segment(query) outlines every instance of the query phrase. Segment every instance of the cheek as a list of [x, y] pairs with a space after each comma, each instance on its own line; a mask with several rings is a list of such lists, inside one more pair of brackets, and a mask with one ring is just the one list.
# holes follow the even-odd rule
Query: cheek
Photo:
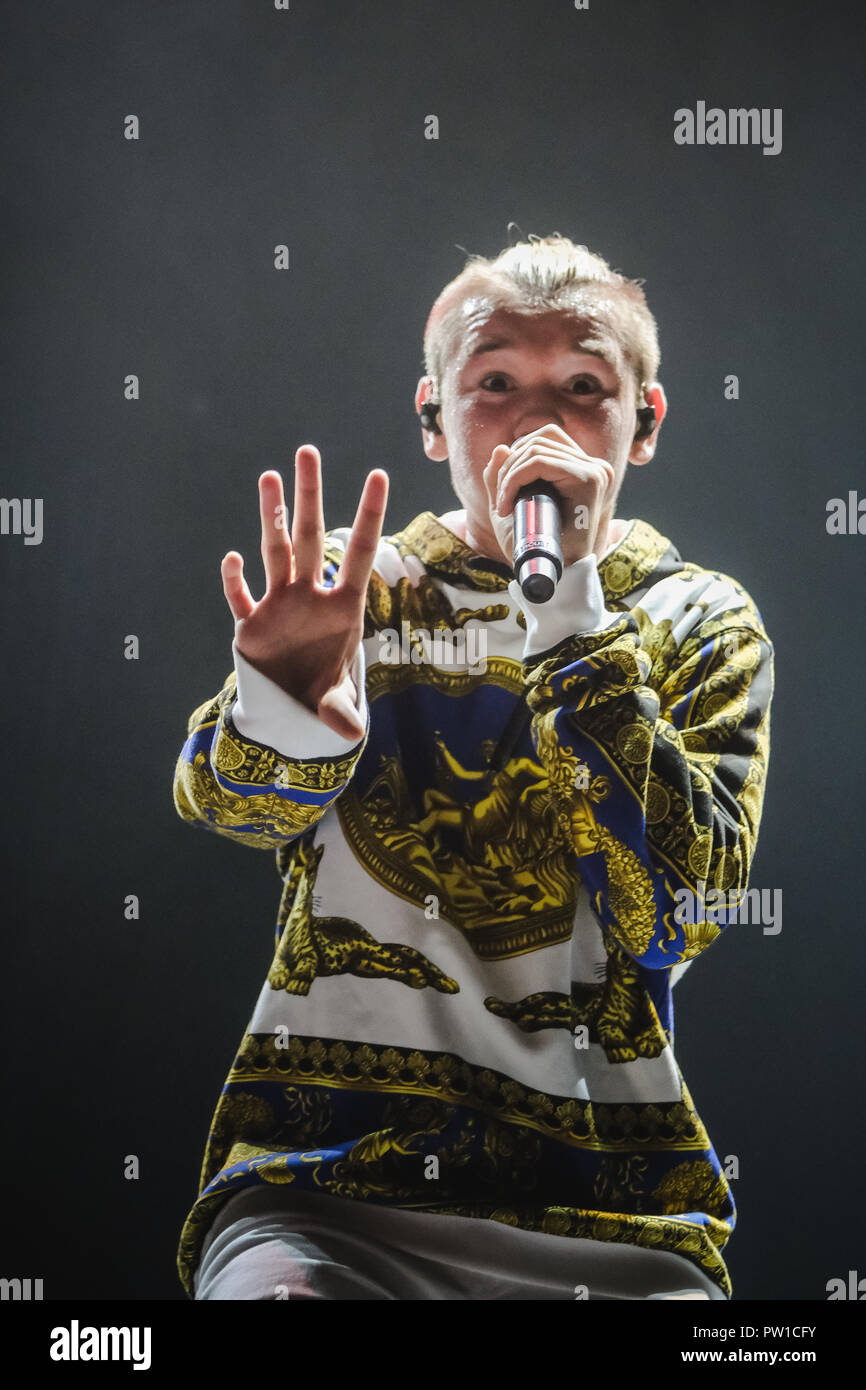
[[[473, 402], [464, 402], [455, 407], [452, 420], [453, 439], [455, 444], [465, 454], [475, 456], [486, 451], [485, 462], [494, 445], [490, 441], [497, 432], [497, 421], [491, 412], [486, 411]], [[497, 437], [493, 442], [501, 442]]]
[[597, 416], [596, 423], [598, 430], [599, 445], [598, 454], [614, 464], [628, 454], [634, 429], [629, 428], [631, 422], [630, 417], [620, 402], [608, 401], [602, 404]]
[[598, 413], [598, 421], [605, 434], [612, 438], [619, 435], [623, 426], [624, 414], [622, 405], [614, 400], [606, 400], [601, 403]]
[[470, 431], [473, 415], [470, 401], [465, 398], [452, 402], [449, 414], [449, 425], [451, 432], [462, 439], [465, 439]]

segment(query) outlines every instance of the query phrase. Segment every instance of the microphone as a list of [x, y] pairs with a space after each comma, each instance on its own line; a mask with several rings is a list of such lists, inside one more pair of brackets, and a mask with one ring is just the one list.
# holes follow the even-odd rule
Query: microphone
[[524, 486], [518, 494], [514, 512], [514, 543], [512, 567], [525, 599], [535, 603], [547, 602], [552, 596], [563, 571], [561, 543], [561, 520], [559, 495], [553, 485], [543, 480], [538, 480]]

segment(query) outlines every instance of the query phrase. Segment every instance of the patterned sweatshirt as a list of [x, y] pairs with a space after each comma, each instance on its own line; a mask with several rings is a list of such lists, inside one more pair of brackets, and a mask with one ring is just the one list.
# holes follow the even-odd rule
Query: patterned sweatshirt
[[[757, 840], [768, 760], [774, 650], [752, 598], [730, 577], [683, 560], [671, 542], [643, 520], [631, 520], [618, 544], [569, 565], [548, 604], [527, 603], [507, 566], [476, 554], [428, 511], [378, 545], [355, 670], [365, 737], [353, 746], [251, 666], [234, 646], [235, 667], [218, 695], [193, 712], [174, 776], [174, 803], [182, 819], [275, 855], [282, 886], [270, 969], [219, 1098], [208, 1136], [197, 1198], [181, 1233], [177, 1268], [189, 1296], [205, 1233], [227, 1196], [252, 1185], [281, 1184], [371, 1204], [499, 1222], [550, 1237], [624, 1243], [685, 1256], [727, 1297], [731, 1284], [722, 1253], [736, 1220], [731, 1188], [675, 1061], [672, 985], [721, 933], [730, 915], [703, 905], [745, 891]], [[333, 584], [350, 534], [347, 527], [327, 533], [323, 583]]]

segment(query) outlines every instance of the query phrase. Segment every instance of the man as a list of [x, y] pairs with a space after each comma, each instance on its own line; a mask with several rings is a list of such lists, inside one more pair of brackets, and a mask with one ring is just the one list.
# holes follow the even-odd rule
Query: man
[[[756, 843], [767, 768], [774, 651], [752, 599], [733, 579], [686, 561], [652, 525], [614, 516], [626, 465], [651, 461], [665, 411], [655, 324], [639, 286], [559, 235], [513, 246], [492, 262], [473, 257], [435, 303], [425, 333], [426, 368], [415, 397], [428, 458], [448, 462], [461, 511], [417, 516], [401, 533], [382, 539], [388, 476], [376, 469], [367, 477], [353, 527], [324, 532], [318, 450], [297, 450], [291, 539], [278, 473], [259, 479], [266, 595], [252, 599], [236, 551], [222, 561], [224, 591], [235, 620], [234, 669], [218, 696], [193, 713], [175, 777], [175, 804], [182, 817], [252, 846], [275, 850], [283, 884], [272, 965], [214, 1113], [197, 1199], [183, 1230], [178, 1260], [184, 1288], [195, 1298], [729, 1298], [732, 1286], [721, 1254], [736, 1219], [731, 1189], [673, 1057], [672, 983], [721, 932], [727, 916], [704, 912], [704, 893], [745, 890]], [[528, 603], [511, 572], [514, 503], [522, 485], [543, 478], [560, 499], [564, 572], [549, 603]]]

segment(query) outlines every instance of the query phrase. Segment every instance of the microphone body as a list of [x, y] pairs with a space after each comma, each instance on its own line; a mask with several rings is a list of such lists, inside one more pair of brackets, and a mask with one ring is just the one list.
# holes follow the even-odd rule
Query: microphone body
[[563, 564], [561, 545], [561, 519], [559, 495], [553, 485], [543, 480], [537, 480], [525, 486], [518, 494], [514, 512], [514, 545], [512, 567], [523, 594], [530, 602], [539, 603], [549, 601], [562, 574]]

